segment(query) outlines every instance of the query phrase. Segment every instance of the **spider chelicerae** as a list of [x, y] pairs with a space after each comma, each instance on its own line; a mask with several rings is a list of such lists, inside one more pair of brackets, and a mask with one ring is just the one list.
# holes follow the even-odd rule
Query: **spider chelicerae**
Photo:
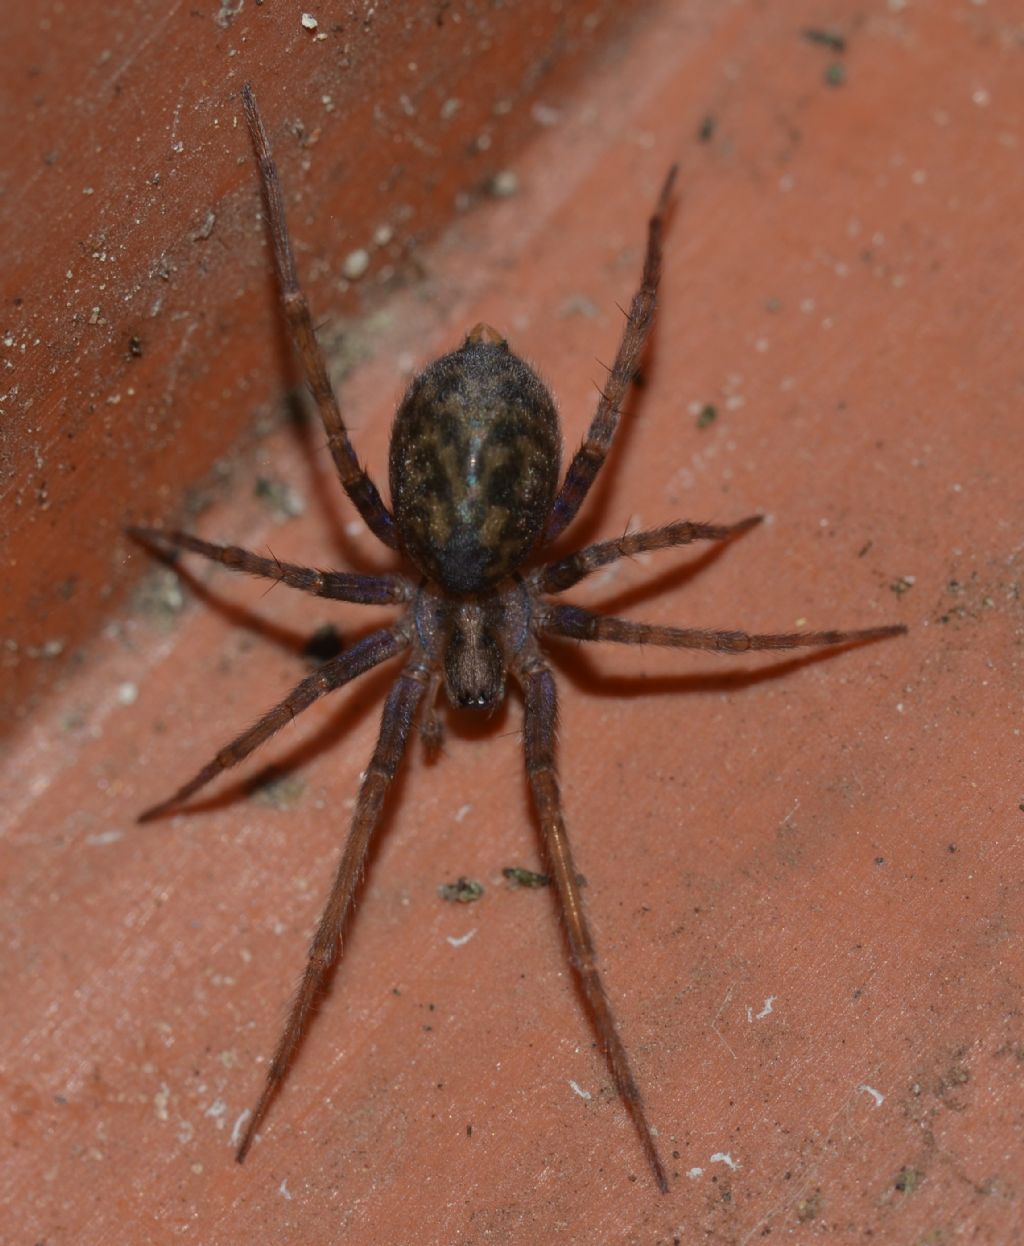
[[235, 1157], [243, 1162], [289, 1066], [334, 962], [375, 828], [415, 723], [430, 751], [439, 749], [442, 733], [437, 704], [442, 688], [451, 707], [490, 712], [503, 701], [510, 674], [524, 698], [523, 742], [529, 783], [573, 964], [619, 1096], [630, 1114], [655, 1181], [666, 1192], [668, 1178], [600, 975], [566, 831], [555, 764], [556, 686], [541, 643], [545, 636], [733, 653], [842, 645], [900, 635], [902, 624], [846, 631], [764, 634], [657, 626], [610, 617], [557, 600], [559, 595], [601, 567], [638, 553], [734, 537], [761, 522], [757, 515], [726, 525], [682, 521], [595, 544], [536, 566], [536, 561], [577, 515], [609, 452], [625, 395], [638, 369], [654, 316], [664, 222], [677, 169], [669, 170], [650, 221], [641, 283], [629, 310], [623, 337], [588, 431], [560, 483], [560, 431], [553, 397], [531, 368], [486, 324], [472, 328], [461, 347], [432, 363], [412, 381], [398, 409], [390, 442], [390, 509], [356, 458], [318, 345], [307, 301], [298, 284], [276, 167], [254, 94], [247, 83], [241, 99], [259, 166], [283, 307], [343, 487], [376, 538], [409, 561], [415, 572], [368, 575], [310, 569], [175, 531], [131, 528], [141, 542], [193, 552], [232, 568], [332, 600], [402, 607], [396, 622], [363, 638], [299, 682], [285, 699], [227, 745], [176, 793], [139, 816], [147, 821], [172, 810], [249, 754], [322, 696], [400, 655], [405, 661], [385, 701], [377, 743], [359, 791], [350, 830], [298, 991]]

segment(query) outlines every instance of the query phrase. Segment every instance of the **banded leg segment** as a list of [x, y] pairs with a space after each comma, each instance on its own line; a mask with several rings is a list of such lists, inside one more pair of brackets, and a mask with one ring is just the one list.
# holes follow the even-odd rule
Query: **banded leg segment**
[[169, 798], [145, 810], [138, 818], [139, 823], [149, 821], [181, 804], [224, 771], [236, 765], [320, 697], [361, 675], [408, 647], [409, 641], [402, 627], [397, 626], [372, 633], [298, 683], [285, 699], [266, 713], [258, 722], [227, 745], [194, 777]]
[[662, 237], [665, 217], [678, 167], [673, 164], [663, 184], [654, 213], [649, 221], [647, 246], [641, 284], [632, 301], [624, 334], [596, 411], [583, 443], [573, 457], [551, 511], [544, 534], [545, 542], [553, 541], [575, 517], [606, 458], [617, 427], [621, 405], [635, 374], [652, 325], [661, 269]]
[[287, 585], [315, 596], [358, 604], [399, 604], [408, 601], [413, 593], [406, 577], [396, 574], [368, 575], [321, 571], [261, 556], [236, 546], [221, 546], [180, 531], [129, 527], [126, 532], [146, 545], [169, 546], [190, 551], [232, 569]]
[[298, 283], [279, 178], [262, 118], [250, 85], [246, 83], [242, 90], [243, 106], [262, 181], [282, 303], [296, 349], [327, 434], [329, 446], [343, 487], [369, 528], [389, 548], [398, 548], [393, 519], [376, 486], [358, 462], [328, 376], [326, 365], [316, 337], [307, 300]]
[[906, 625], [890, 625], [846, 631], [835, 630], [811, 632], [752, 634], [734, 630], [687, 629], [642, 623], [598, 614], [572, 605], [551, 605], [544, 607], [540, 625], [546, 633], [575, 639], [640, 645], [644, 644], [728, 653], [835, 646], [881, 639], [907, 633]]
[[411, 663], [396, 680], [385, 703], [377, 744], [359, 792], [351, 827], [326, 906], [310, 947], [306, 969], [271, 1062], [263, 1091], [249, 1120], [235, 1158], [242, 1164], [279, 1086], [286, 1075], [305, 1030], [310, 1013], [322, 992], [328, 975], [341, 950], [341, 936], [364, 867], [371, 837], [379, 822], [385, 798], [403, 756], [410, 731], [429, 676], [420, 666]]
[[555, 683], [550, 671], [536, 654], [526, 659], [517, 673], [525, 694], [524, 744], [528, 777], [541, 829], [548, 866], [557, 891], [572, 960], [590, 1011], [618, 1093], [635, 1125], [648, 1163], [661, 1192], [668, 1192], [668, 1182], [644, 1109], [643, 1103], [596, 963], [596, 955], [586, 916], [562, 813], [560, 792], [554, 763], [554, 745], [557, 711]]
[[541, 569], [536, 573], [535, 581], [540, 591], [548, 593], [561, 592], [573, 586], [594, 571], [623, 557], [631, 557], [640, 553], [681, 546], [700, 540], [719, 541], [726, 540], [749, 530], [761, 522], [763, 517], [756, 514], [731, 525], [717, 525], [681, 521], [655, 529], [626, 534], [620, 538], [591, 545]]

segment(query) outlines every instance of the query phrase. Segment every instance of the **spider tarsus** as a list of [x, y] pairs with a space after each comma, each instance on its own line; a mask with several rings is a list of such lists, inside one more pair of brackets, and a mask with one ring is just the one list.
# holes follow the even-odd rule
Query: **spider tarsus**
[[730, 536], [739, 536], [764, 522], [765, 516], [762, 514], [754, 514], [743, 519], [730, 526], [732, 529]]
[[864, 643], [907, 634], [909, 630], [906, 624], [894, 624], [868, 628], [840, 634], [840, 638], [833, 643], [840, 645]]
[[656, 210], [656, 217], [662, 217], [666, 212], [680, 169], [680, 162], [674, 162], [669, 168], [660, 192]]
[[235, 1153], [235, 1162], [243, 1165], [250, 1150], [255, 1135], [255, 1131], [247, 1126], [241, 1142]]
[[169, 546], [166, 532], [160, 529], [129, 525], [124, 530], [128, 537], [150, 548], [155, 548], [161, 552], [172, 553], [174, 549]]
[[156, 820], [166, 812], [173, 808], [174, 802], [162, 802], [156, 805], [150, 807], [136, 816], [136, 824], [144, 824]]

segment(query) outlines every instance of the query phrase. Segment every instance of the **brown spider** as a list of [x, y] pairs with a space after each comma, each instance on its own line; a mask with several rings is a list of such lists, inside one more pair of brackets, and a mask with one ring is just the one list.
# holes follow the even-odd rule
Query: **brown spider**
[[427, 746], [437, 749], [441, 733], [436, 704], [442, 685], [452, 707], [491, 711], [503, 701], [510, 672], [525, 697], [524, 748], [529, 782], [574, 966], [619, 1095], [633, 1120], [658, 1188], [667, 1193], [667, 1176], [600, 976], [564, 822], [555, 764], [556, 687], [540, 643], [544, 634], [584, 640], [656, 645], [731, 653], [847, 644], [897, 635], [907, 630], [900, 625], [845, 631], [763, 634], [654, 626], [606, 616], [548, 599], [619, 558], [702, 540], [724, 541], [760, 523], [759, 515], [728, 525], [679, 522], [595, 544], [527, 572], [523, 564], [558, 538], [579, 510], [609, 451], [624, 396], [635, 374], [652, 324], [660, 270], [662, 229], [676, 171], [670, 169], [649, 224], [643, 274], [610, 375], [590, 428], [559, 486], [560, 431], [553, 399], [539, 378], [494, 329], [478, 324], [458, 349], [438, 359], [413, 380], [398, 409], [390, 443], [391, 510], [355, 456], [319, 349], [306, 299], [298, 285], [277, 172], [255, 96], [247, 83], [241, 98], [259, 164], [284, 311], [344, 489], [380, 542], [405, 555], [417, 574], [367, 575], [316, 571], [174, 531], [129, 529], [140, 540], [191, 551], [230, 567], [323, 597], [355, 603], [401, 605], [404, 611], [393, 625], [372, 633], [298, 683], [288, 696], [222, 750], [173, 796], [142, 813], [140, 820], [150, 820], [180, 805], [225, 770], [237, 764], [318, 698], [402, 653], [406, 660], [386, 699], [377, 744], [360, 789], [350, 832], [300, 986], [235, 1158], [242, 1163], [288, 1069], [333, 964], [373, 834], [417, 715]]

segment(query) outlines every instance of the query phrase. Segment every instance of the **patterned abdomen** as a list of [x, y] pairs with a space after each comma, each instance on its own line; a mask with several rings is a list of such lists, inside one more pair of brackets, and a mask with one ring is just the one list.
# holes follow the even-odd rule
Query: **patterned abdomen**
[[405, 551], [421, 572], [452, 595], [474, 595], [490, 589], [522, 564], [542, 531], [557, 488], [560, 456], [560, 434], [553, 398], [536, 375], [492, 329], [478, 325], [461, 348], [438, 359], [413, 381], [399, 408], [391, 438], [390, 481], [394, 513]]

